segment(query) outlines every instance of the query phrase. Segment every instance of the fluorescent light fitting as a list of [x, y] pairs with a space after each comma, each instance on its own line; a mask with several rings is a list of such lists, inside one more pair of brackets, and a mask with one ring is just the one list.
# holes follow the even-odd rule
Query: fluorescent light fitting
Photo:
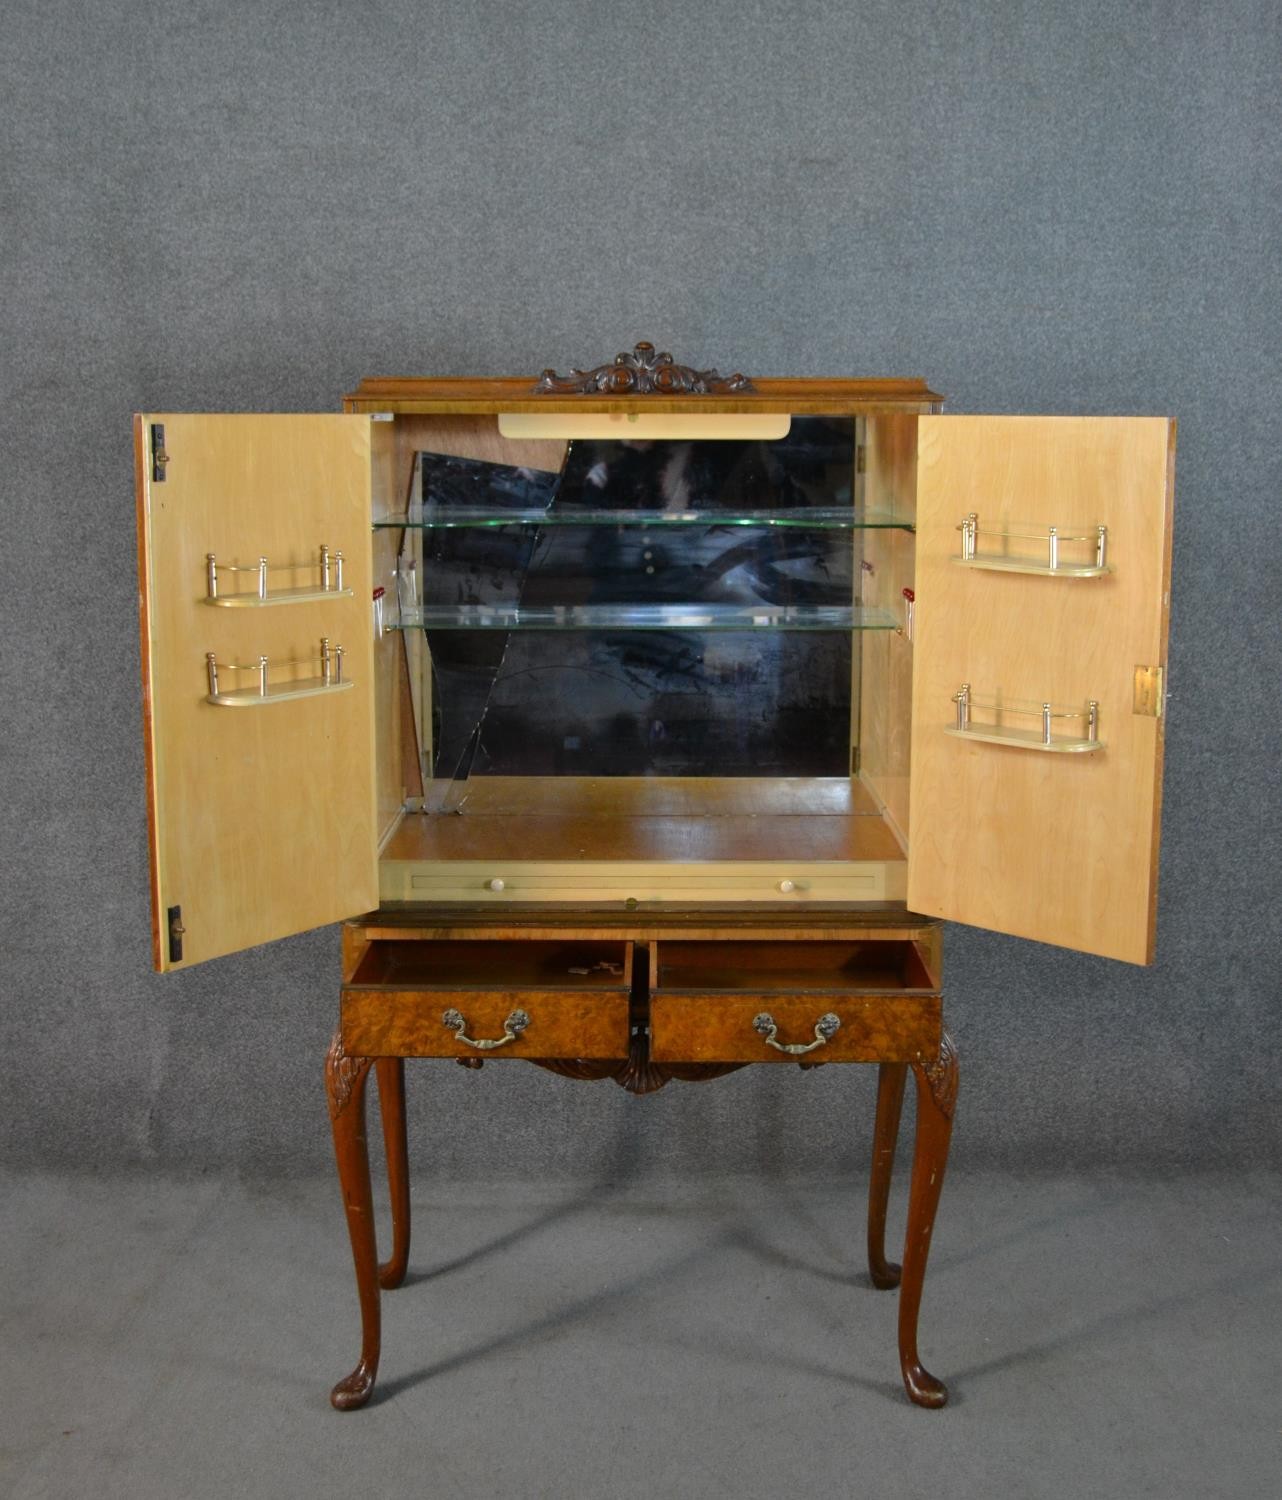
[[777, 440], [788, 435], [792, 419], [789, 414], [719, 413], [656, 413], [631, 411], [562, 413], [517, 412], [501, 413], [498, 419], [500, 435], [509, 438], [540, 439], [689, 440]]

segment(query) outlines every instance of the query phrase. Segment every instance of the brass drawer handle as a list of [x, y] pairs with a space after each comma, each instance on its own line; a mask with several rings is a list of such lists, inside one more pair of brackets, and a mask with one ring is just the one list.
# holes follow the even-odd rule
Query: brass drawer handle
[[778, 1026], [769, 1013], [759, 1013], [753, 1020], [753, 1027], [764, 1039], [767, 1044], [788, 1055], [804, 1055], [828, 1043], [841, 1026], [840, 1017], [830, 1012], [821, 1016], [814, 1026], [815, 1040], [807, 1044], [786, 1044], [776, 1041]]
[[504, 1035], [496, 1040], [472, 1039], [466, 1035], [467, 1023], [459, 1011], [452, 1008], [443, 1012], [442, 1021], [444, 1026], [454, 1031], [455, 1039], [478, 1050], [492, 1050], [514, 1041], [531, 1023], [531, 1018], [524, 1010], [518, 1009], [513, 1011], [504, 1022]]

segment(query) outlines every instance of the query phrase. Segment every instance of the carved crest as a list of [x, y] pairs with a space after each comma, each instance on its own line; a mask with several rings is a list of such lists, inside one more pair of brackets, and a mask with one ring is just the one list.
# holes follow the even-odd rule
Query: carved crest
[[572, 369], [568, 376], [560, 376], [552, 369], [545, 370], [534, 387], [535, 394], [676, 395], [688, 394], [697, 395], [746, 393], [753, 390], [752, 381], [737, 373], [724, 378], [714, 369], [701, 371], [675, 363], [670, 353], [656, 353], [654, 344], [641, 340], [632, 351], [619, 353], [612, 364], [604, 364], [589, 370]]
[[[627, 1091], [637, 1095], [655, 1092], [672, 1079], [691, 1082], [711, 1080], [748, 1066], [741, 1063], [656, 1063], [650, 1059], [644, 1037], [633, 1040], [628, 1059], [622, 1062], [609, 1060], [527, 1059], [536, 1066], [566, 1077], [583, 1081], [598, 1081], [609, 1077]], [[470, 1063], [474, 1059], [459, 1059]]]

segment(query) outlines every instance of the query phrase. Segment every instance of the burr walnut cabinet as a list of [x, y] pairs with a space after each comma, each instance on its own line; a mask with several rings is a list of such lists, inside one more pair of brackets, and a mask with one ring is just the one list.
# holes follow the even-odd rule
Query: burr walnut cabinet
[[[332, 1393], [336, 1407], [363, 1405], [378, 1369], [380, 1292], [404, 1278], [410, 1237], [403, 1059], [522, 1060], [575, 1079], [612, 1079], [638, 1094], [762, 1064], [879, 1063], [869, 1213], [869, 1268], [875, 1286], [900, 1286], [900, 1361], [910, 1398], [937, 1407], [947, 1392], [917, 1358], [917, 1312], [957, 1091], [957, 1056], [942, 1022], [940, 918], [1140, 964], [1153, 956], [1175, 424], [1153, 417], [952, 416], [919, 380], [749, 380], [681, 366], [644, 343], [612, 363], [561, 378], [365, 380], [334, 415], [141, 415], [135, 420], [141, 616], [155, 966], [173, 970], [325, 923], [345, 922], [340, 1014], [325, 1073], [364, 1325], [360, 1364]], [[903, 1268], [886, 1260], [883, 1227], [907, 1071], [917, 1080], [917, 1127]], [[363, 1092], [377, 1075], [393, 1211], [393, 1248], [380, 1266], [374, 1240]]]

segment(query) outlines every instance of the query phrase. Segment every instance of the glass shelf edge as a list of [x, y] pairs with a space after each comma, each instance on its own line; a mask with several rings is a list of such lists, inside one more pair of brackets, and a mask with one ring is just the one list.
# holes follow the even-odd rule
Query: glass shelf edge
[[915, 522], [879, 511], [857, 511], [841, 507], [752, 512], [648, 511], [644, 510], [563, 512], [522, 511], [500, 512], [460, 507], [433, 513], [407, 513], [373, 518], [373, 529], [420, 529], [425, 530], [496, 529], [504, 527], [576, 526], [627, 527], [754, 527], [829, 530], [893, 529], [914, 532]]
[[624, 630], [755, 631], [759, 630], [802, 631], [901, 630], [901, 620], [889, 609], [830, 606], [741, 606], [627, 605], [619, 606], [534, 606], [507, 608], [484, 606], [443, 606], [403, 610], [393, 629], [419, 628], [444, 630], [505, 631], [615, 631]]

